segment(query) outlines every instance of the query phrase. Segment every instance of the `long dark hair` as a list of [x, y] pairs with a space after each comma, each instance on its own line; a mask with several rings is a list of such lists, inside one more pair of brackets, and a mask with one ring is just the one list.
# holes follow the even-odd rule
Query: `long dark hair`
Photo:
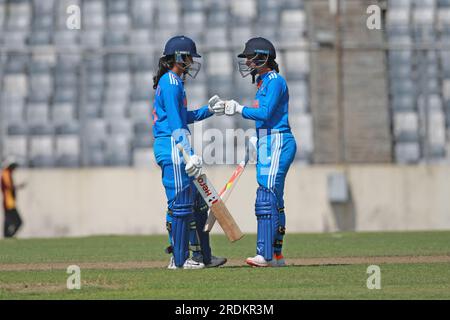
[[278, 74], [279, 72], [279, 66], [277, 62], [271, 57], [270, 57], [267, 63], [267, 66], [273, 70], [275, 70]]
[[153, 89], [157, 90], [156, 89], [158, 85], [160, 78], [166, 73], [173, 68], [174, 62], [174, 58], [172, 55], [162, 56], [159, 60], [158, 66], [158, 70], [156, 74], [153, 78]]

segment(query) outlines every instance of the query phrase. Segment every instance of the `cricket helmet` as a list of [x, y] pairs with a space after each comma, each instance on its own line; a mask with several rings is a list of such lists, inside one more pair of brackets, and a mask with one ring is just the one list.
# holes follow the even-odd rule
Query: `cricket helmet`
[[163, 55], [174, 55], [178, 53], [188, 55], [199, 58], [201, 57], [197, 52], [196, 45], [194, 41], [188, 37], [183, 35], [177, 36], [170, 38], [165, 45]]
[[257, 74], [257, 70], [264, 66], [269, 62], [273, 62], [276, 57], [276, 52], [275, 48], [272, 43], [268, 40], [264, 38], [260, 37], [256, 37], [251, 39], [246, 42], [244, 49], [242, 53], [238, 54], [237, 58], [245, 58], [245, 61], [238, 61], [238, 69], [242, 77], [245, 77], [251, 74], [253, 84], [255, 81], [255, 75]]
[[262, 54], [267, 55], [275, 60], [276, 56], [276, 51], [274, 45], [268, 40], [264, 38], [260, 37], [255, 37], [257, 38], [252, 38], [247, 41], [244, 48], [243, 52], [238, 55], [238, 58], [246, 58], [247, 56], [251, 56], [257, 54]]
[[198, 62], [193, 60], [192, 58], [199, 58], [202, 56], [197, 53], [196, 45], [194, 41], [188, 37], [182, 35], [180, 36], [175, 36], [168, 40], [165, 46], [163, 54], [165, 56], [174, 56], [175, 62], [179, 64], [183, 67], [184, 71], [184, 77], [186, 73], [193, 78], [195, 78], [201, 68], [201, 64]]

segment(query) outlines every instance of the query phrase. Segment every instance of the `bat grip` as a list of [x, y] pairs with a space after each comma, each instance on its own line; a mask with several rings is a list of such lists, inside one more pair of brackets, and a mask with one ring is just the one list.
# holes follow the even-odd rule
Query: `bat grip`
[[181, 143], [179, 143], [176, 145], [179, 150], [182, 154], [185, 161], [187, 164], [190, 160], [190, 157], [183, 147]]

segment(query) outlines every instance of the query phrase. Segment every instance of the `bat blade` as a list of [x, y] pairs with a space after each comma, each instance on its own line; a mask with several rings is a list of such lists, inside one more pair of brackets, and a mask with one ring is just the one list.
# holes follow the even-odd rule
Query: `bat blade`
[[[242, 161], [235, 170], [229, 180], [219, 193], [219, 195], [223, 202], [226, 202], [231, 194], [232, 190], [236, 187], [237, 182], [244, 171], [245, 170], [246, 162]], [[216, 221], [215, 215], [209, 213], [208, 218], [205, 224], [204, 231], [209, 233], [212, 229]]]
[[240, 229], [217, 192], [207, 178], [205, 174], [201, 174], [198, 178], [194, 180], [194, 184], [207, 204], [215, 218], [219, 223], [229, 240], [233, 242], [238, 240], [242, 238], [243, 234]]
[[[239, 227], [230, 213], [222, 200], [217, 192], [213, 186], [209, 181], [206, 174], [202, 174], [193, 181], [195, 186], [206, 203], [217, 220], [230, 241], [233, 242], [238, 240], [242, 238], [243, 234]], [[180, 143], [177, 146], [180, 151], [181, 151], [186, 162], [188, 162], [190, 158], [186, 151], [184, 149]]]
[[230, 241], [234, 242], [241, 239], [244, 235], [229, 212], [224, 203], [221, 199], [212, 205], [210, 209], [213, 214], [219, 223], [219, 224], [224, 231]]
[[[238, 181], [245, 169], [245, 168], [249, 161], [250, 153], [250, 144], [246, 143], [245, 153], [245, 157], [243, 161], [237, 167], [228, 181], [218, 194], [225, 203], [231, 194], [232, 191], [235, 187]], [[207, 220], [205, 224], [204, 231], [209, 232], [211, 231], [216, 221], [215, 215], [209, 212]], [[250, 142], [255, 150], [256, 150], [255, 142]]]

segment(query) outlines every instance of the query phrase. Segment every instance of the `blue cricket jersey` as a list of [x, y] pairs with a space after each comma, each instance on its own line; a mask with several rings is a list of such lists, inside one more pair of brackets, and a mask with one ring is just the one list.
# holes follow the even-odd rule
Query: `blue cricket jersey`
[[[196, 121], [200, 121], [214, 115], [209, 110], [207, 104], [196, 111], [188, 111], [186, 95], [184, 88], [184, 84], [181, 78], [175, 72], [169, 71], [160, 78], [156, 91], [152, 113], [153, 123], [153, 134], [156, 139], [160, 137], [173, 137], [176, 143], [182, 143], [186, 151], [192, 156], [193, 152], [187, 137], [190, 133], [187, 125]], [[166, 147], [170, 150], [171, 144]]]
[[288, 110], [289, 94], [287, 85], [285, 79], [275, 71], [270, 71], [257, 78], [258, 87], [252, 107], [248, 106], [243, 107], [242, 116], [246, 119], [256, 120], [256, 129], [259, 136], [260, 130], [258, 129], [267, 129], [269, 135], [271, 130], [276, 130], [281, 133], [290, 133], [291, 131], [288, 119]]

